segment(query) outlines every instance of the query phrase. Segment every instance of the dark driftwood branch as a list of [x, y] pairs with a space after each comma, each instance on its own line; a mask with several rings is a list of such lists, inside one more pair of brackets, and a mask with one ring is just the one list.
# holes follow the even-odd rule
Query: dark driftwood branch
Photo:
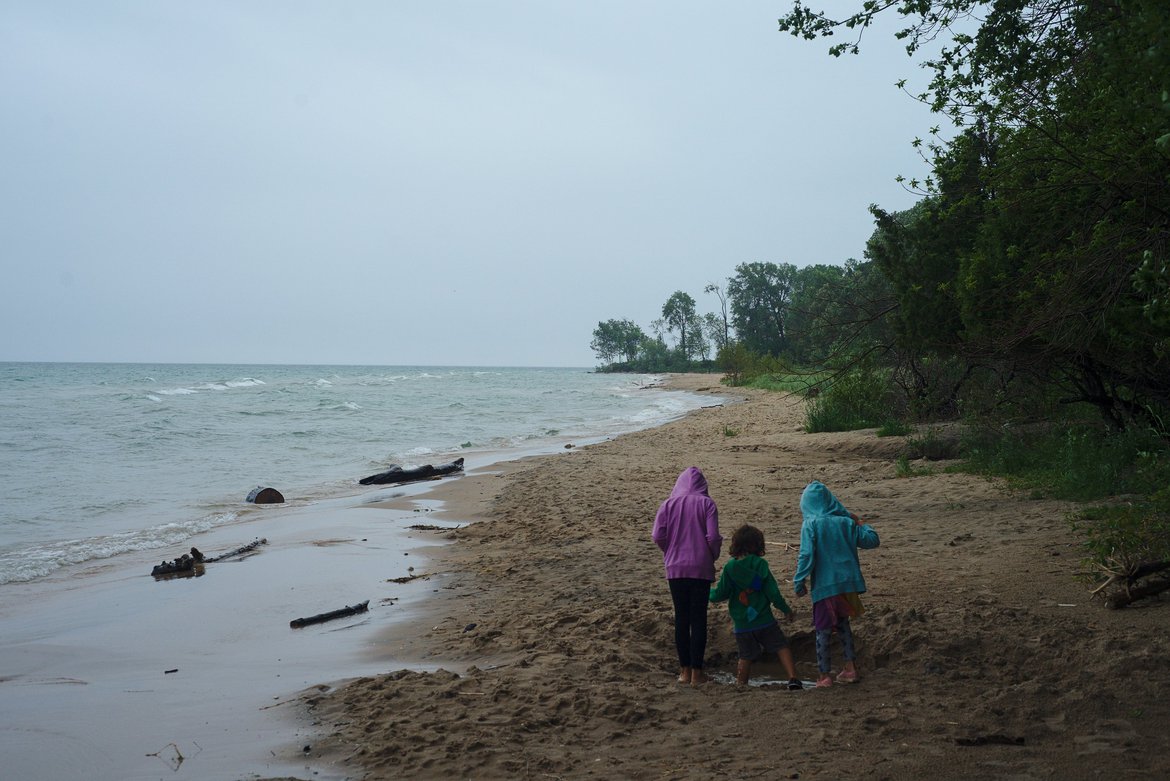
[[260, 538], [248, 544], [217, 557], [205, 557], [197, 548], [192, 547], [189, 552], [171, 561], [165, 561], [153, 568], [151, 574], [156, 578], [185, 577], [199, 576], [204, 574], [204, 564], [224, 560], [251, 552], [260, 545], [267, 544], [267, 538]]
[[412, 572], [406, 576], [387, 579], [387, 582], [399, 584], [407, 583], [416, 579], [429, 579], [430, 575], [428, 574], [419, 575]]
[[437, 466], [429, 465], [406, 469], [399, 465], [393, 465], [385, 472], [363, 478], [358, 482], [363, 485], [380, 484], [396, 484], [431, 479], [458, 472], [462, 472], [464, 467], [464, 458], [459, 458], [454, 461]]
[[1105, 605], [1112, 609], [1118, 609], [1127, 606], [1137, 600], [1159, 594], [1170, 589], [1170, 578], [1166, 577], [1152, 579], [1140, 585], [1119, 589], [1106, 597]]
[[1098, 568], [1107, 578], [1090, 592], [1093, 596], [1104, 594], [1106, 606], [1112, 609], [1124, 607], [1139, 599], [1156, 595], [1170, 589], [1170, 576], [1165, 575], [1138, 585], [1137, 580], [1170, 570], [1170, 561], [1135, 562], [1128, 560], [1110, 557], [1106, 564], [1097, 564]]
[[197, 548], [192, 547], [189, 552], [171, 561], [164, 561], [152, 569], [152, 574], [155, 578], [174, 577], [189, 577], [203, 574], [203, 564], [205, 560], [203, 555]]
[[309, 625], [328, 621], [362, 612], [368, 611], [368, 600], [355, 605], [340, 609], [304, 618], [300, 618], [290, 621], [290, 627], [295, 628], [300, 628]]
[[268, 542], [266, 538], [259, 538], [250, 543], [240, 547], [219, 556], [203, 559], [207, 563], [222, 561], [253, 551], [259, 546]]

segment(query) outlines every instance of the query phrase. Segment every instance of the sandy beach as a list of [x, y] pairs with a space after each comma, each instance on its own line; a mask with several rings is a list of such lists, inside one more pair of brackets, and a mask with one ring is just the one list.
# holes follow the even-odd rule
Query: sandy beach
[[[867, 432], [803, 434], [801, 401], [783, 395], [724, 389], [713, 375], [674, 375], [669, 385], [743, 400], [694, 412], [681, 421], [559, 454], [512, 462], [438, 486], [444, 518], [461, 528], [414, 533], [455, 543], [425, 553], [436, 588], [417, 607], [417, 620], [396, 623], [377, 638], [379, 654], [402, 663], [384, 673], [305, 692], [303, 717], [318, 733], [302, 762], [322, 778], [587, 778], [676, 779], [745, 778], [1152, 778], [1170, 775], [1168, 607], [1157, 600], [1114, 613], [1104, 608], [1078, 579], [1082, 558], [1066, 517], [1072, 505], [1015, 494], [999, 481], [943, 472], [946, 462], [918, 463], [932, 474], [898, 479], [893, 464], [904, 441]], [[734, 687], [735, 648], [724, 606], [711, 606], [708, 666], [716, 680], [699, 688], [677, 684], [670, 601], [657, 549], [648, 537], [653, 516], [681, 469], [694, 464], [705, 470], [725, 537], [744, 521], [764, 529], [773, 572], [791, 578], [799, 535], [798, 496], [809, 480], [820, 479], [881, 533], [881, 548], [862, 552], [868, 614], [855, 620], [861, 683], [792, 692], [768, 685], [779, 678], [777, 664], [756, 664], [750, 687]], [[809, 601], [792, 599], [798, 621], [786, 626], [803, 679], [816, 676]], [[388, 504], [409, 508], [409, 497]]]

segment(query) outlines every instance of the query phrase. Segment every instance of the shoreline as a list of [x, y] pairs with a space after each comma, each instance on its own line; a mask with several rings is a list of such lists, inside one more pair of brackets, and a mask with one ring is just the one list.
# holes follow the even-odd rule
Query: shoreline
[[[929, 465], [931, 474], [903, 479], [894, 474], [901, 438], [878, 439], [872, 431], [805, 435], [800, 400], [757, 391], [722, 388], [714, 376], [668, 375], [665, 386], [699, 391], [704, 383], [744, 402], [700, 409], [676, 421], [557, 455], [510, 462], [490, 474], [460, 478], [427, 498], [443, 502], [442, 518], [464, 522], [434, 560], [445, 581], [410, 622], [378, 635], [390, 656], [425, 663], [433, 673], [404, 669], [354, 679], [329, 692], [307, 694], [300, 705], [318, 733], [306, 762], [317, 772], [353, 778], [434, 778], [601, 777], [695, 779], [717, 777], [883, 778], [1094, 777], [1099, 774], [1170, 773], [1170, 740], [1159, 725], [1170, 717], [1170, 645], [1166, 638], [1170, 615], [1162, 602], [1113, 613], [1094, 603], [1079, 580], [1078, 544], [1064, 519], [1074, 505], [1012, 494], [1002, 483]], [[768, 688], [773, 664], [754, 665], [751, 688], [719, 684], [736, 659], [724, 609], [711, 608], [707, 661], [716, 683], [697, 688], [677, 686], [670, 599], [648, 529], [680, 469], [693, 464], [707, 475], [725, 539], [738, 524], [750, 521], [765, 530], [771, 567], [781, 581], [791, 577], [799, 534], [798, 495], [809, 479], [820, 479], [880, 532], [883, 547], [862, 553], [867, 614], [855, 621], [861, 684], [794, 693]], [[797, 623], [785, 626], [802, 679], [815, 671], [809, 602], [791, 596], [784, 594], [797, 612]]]
[[[247, 520], [220, 526], [167, 549], [132, 551], [71, 566], [38, 579], [4, 584], [0, 615], [5, 630], [0, 645], [0, 750], [9, 773], [30, 780], [81, 777], [96, 781], [237, 777], [305, 773], [316, 779], [345, 778], [312, 766], [302, 749], [312, 729], [292, 713], [300, 696], [329, 690], [331, 683], [406, 665], [416, 670], [434, 670], [436, 665], [400, 658], [379, 634], [413, 626], [431, 596], [443, 593], [450, 577], [431, 560], [442, 556], [450, 533], [442, 529], [413, 531], [411, 527], [459, 525], [431, 512], [443, 503], [431, 497], [436, 489], [462, 485], [463, 477], [395, 486], [365, 486], [304, 504], [248, 506]], [[153, 580], [151, 566], [186, 551], [193, 542], [210, 557], [252, 542], [253, 537], [270, 540], [249, 558], [206, 565], [202, 577]], [[466, 454], [469, 473], [493, 474], [515, 459], [564, 457], [563, 440], [512, 450], [482, 450]], [[288, 621], [367, 601], [370, 611], [328, 623], [293, 630]], [[600, 435], [579, 440], [582, 444], [606, 439]], [[416, 573], [433, 576], [396, 582]]]

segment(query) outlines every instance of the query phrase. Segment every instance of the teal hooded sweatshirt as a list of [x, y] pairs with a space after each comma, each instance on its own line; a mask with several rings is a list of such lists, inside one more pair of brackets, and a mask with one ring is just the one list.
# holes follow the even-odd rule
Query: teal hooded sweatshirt
[[824, 484], [814, 480], [804, 490], [800, 504], [803, 517], [800, 546], [794, 580], [795, 591], [799, 597], [810, 589], [813, 602], [844, 593], [862, 593], [867, 590], [859, 565], [858, 549], [878, 548], [880, 541], [877, 532], [868, 524], [858, 525], [849, 512]]
[[730, 560], [724, 566], [719, 580], [711, 590], [709, 596], [709, 602], [729, 601], [729, 610], [736, 633], [750, 632], [765, 628], [777, 622], [770, 608], [772, 604], [785, 614], [792, 613], [791, 609], [782, 596], [766, 560], [758, 556], [749, 554], [739, 558]]

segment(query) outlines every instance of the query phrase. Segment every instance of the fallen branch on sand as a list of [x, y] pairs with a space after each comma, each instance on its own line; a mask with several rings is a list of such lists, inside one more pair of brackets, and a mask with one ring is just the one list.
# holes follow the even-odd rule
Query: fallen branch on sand
[[449, 463], [436, 466], [430, 464], [407, 469], [399, 465], [392, 465], [387, 471], [360, 479], [358, 484], [369, 485], [398, 484], [433, 479], [447, 475], [462, 472], [464, 468], [464, 458], [459, 458]]
[[189, 552], [171, 561], [165, 561], [153, 568], [151, 573], [156, 579], [174, 577], [190, 577], [204, 574], [203, 564], [222, 561], [252, 552], [260, 545], [267, 544], [267, 538], [259, 538], [248, 544], [235, 549], [217, 557], [205, 557], [197, 548], [192, 547]]
[[429, 577], [429, 575], [422, 575], [411, 574], [401, 577], [387, 579], [387, 582], [400, 584], [409, 582], [415, 579], [425, 579]]
[[251, 552], [259, 546], [268, 542], [266, 538], [259, 538], [250, 543], [216, 557], [205, 558], [204, 561], [209, 563], [222, 561]]
[[358, 604], [304, 618], [300, 618], [290, 621], [290, 627], [295, 628], [300, 628], [309, 625], [328, 621], [362, 612], [368, 611], [368, 600]]
[[[175, 743], [171, 742], [158, 751], [146, 754], [147, 757], [157, 757], [164, 760], [171, 766], [172, 770], [177, 771], [182, 764], [185, 758]], [[169, 757], [161, 756], [168, 748], [173, 749], [173, 756]]]
[[1157, 595], [1170, 589], [1170, 576], [1163, 575], [1139, 584], [1138, 580], [1170, 570], [1170, 561], [1148, 562], [1136, 562], [1110, 557], [1106, 565], [1097, 564], [1098, 569], [1106, 576], [1106, 580], [1091, 591], [1092, 596], [1103, 595], [1106, 606], [1112, 609], [1119, 609], [1145, 597]]
[[189, 577], [203, 575], [204, 556], [197, 548], [192, 547], [189, 552], [171, 561], [164, 561], [153, 568], [151, 574], [157, 579], [171, 577]]

